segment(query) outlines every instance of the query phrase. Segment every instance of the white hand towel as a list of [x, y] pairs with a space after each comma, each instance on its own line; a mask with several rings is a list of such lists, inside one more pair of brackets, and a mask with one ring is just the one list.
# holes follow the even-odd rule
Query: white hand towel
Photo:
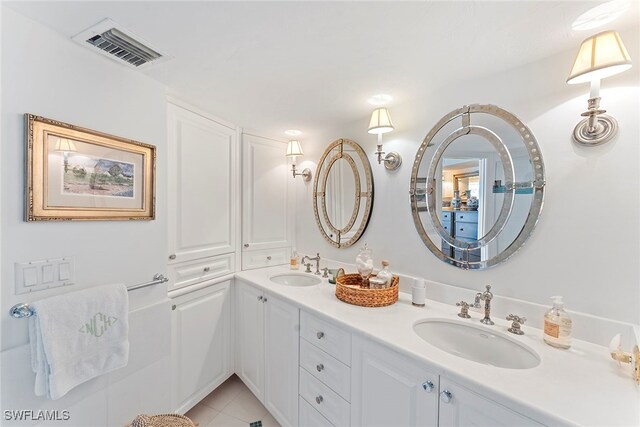
[[32, 356], [32, 368], [36, 375], [35, 393], [40, 396], [44, 395], [53, 400], [59, 399], [76, 386], [91, 379], [127, 365], [129, 349], [128, 332], [128, 295], [126, 287], [121, 284], [94, 287], [89, 289], [68, 293], [34, 302], [30, 304], [36, 314], [30, 318], [29, 332]]

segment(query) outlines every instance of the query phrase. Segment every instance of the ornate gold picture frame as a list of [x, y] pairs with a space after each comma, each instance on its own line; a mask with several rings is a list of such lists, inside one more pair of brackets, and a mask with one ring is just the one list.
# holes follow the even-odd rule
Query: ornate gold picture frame
[[155, 177], [156, 147], [154, 146], [29, 114], [25, 114], [27, 152], [26, 157], [26, 221], [62, 220], [155, 220]]

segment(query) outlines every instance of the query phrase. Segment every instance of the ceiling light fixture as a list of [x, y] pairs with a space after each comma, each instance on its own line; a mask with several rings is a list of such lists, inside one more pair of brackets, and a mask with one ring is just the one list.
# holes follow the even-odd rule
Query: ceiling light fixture
[[613, 21], [621, 16], [630, 9], [632, 3], [628, 0], [613, 0], [590, 9], [575, 19], [572, 25], [572, 29], [576, 31], [581, 31], [588, 30], [600, 27]]
[[369, 98], [368, 101], [369, 104], [375, 106], [381, 106], [389, 104], [393, 99], [394, 98], [390, 95], [386, 94], [378, 94]]
[[582, 43], [567, 81], [568, 84], [575, 84], [591, 82], [590, 97], [588, 101], [588, 111], [581, 114], [585, 119], [579, 122], [575, 128], [573, 134], [574, 141], [583, 146], [594, 146], [603, 144], [609, 141], [616, 135], [618, 126], [617, 122], [613, 117], [603, 114], [607, 111], [599, 109], [600, 99], [599, 95], [601, 79], [623, 72], [632, 66], [630, 57], [617, 31], [605, 31], [585, 39]]
[[368, 130], [368, 133], [378, 135], [378, 141], [376, 153], [379, 165], [384, 162], [385, 169], [394, 170], [398, 168], [402, 163], [401, 156], [396, 152], [392, 152], [386, 155], [383, 160], [382, 155], [386, 154], [382, 150], [382, 134], [393, 131], [395, 129], [392, 123], [388, 109], [383, 107], [375, 109], [372, 113]]
[[302, 132], [300, 130], [294, 129], [289, 129], [291, 130], [286, 130], [284, 133], [289, 136], [298, 136], [302, 135]]

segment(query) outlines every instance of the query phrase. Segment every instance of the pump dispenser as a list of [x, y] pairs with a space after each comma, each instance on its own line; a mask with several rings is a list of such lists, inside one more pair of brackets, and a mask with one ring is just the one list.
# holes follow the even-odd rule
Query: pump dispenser
[[568, 349], [571, 345], [572, 320], [564, 308], [564, 304], [561, 296], [554, 296], [550, 298], [553, 300], [553, 307], [544, 314], [544, 342], [553, 347]]

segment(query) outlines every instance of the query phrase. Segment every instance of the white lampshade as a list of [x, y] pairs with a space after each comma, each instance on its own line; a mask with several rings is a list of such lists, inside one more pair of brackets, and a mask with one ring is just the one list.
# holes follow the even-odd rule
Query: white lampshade
[[381, 134], [389, 132], [394, 130], [394, 126], [393, 126], [388, 110], [384, 107], [374, 109], [371, 117], [369, 126], [368, 133], [373, 134]]
[[286, 151], [286, 156], [291, 157], [300, 156], [304, 155], [300, 142], [296, 140], [291, 140], [288, 142], [287, 153]]
[[54, 151], [67, 152], [75, 152], [78, 150], [77, 149], [74, 143], [70, 140], [66, 138], [58, 138], [54, 145]]
[[614, 75], [629, 69], [632, 65], [630, 57], [619, 35], [616, 31], [606, 31], [597, 34], [586, 39], [582, 43], [567, 81], [568, 84], [572, 84], [583, 83], [601, 79]]

